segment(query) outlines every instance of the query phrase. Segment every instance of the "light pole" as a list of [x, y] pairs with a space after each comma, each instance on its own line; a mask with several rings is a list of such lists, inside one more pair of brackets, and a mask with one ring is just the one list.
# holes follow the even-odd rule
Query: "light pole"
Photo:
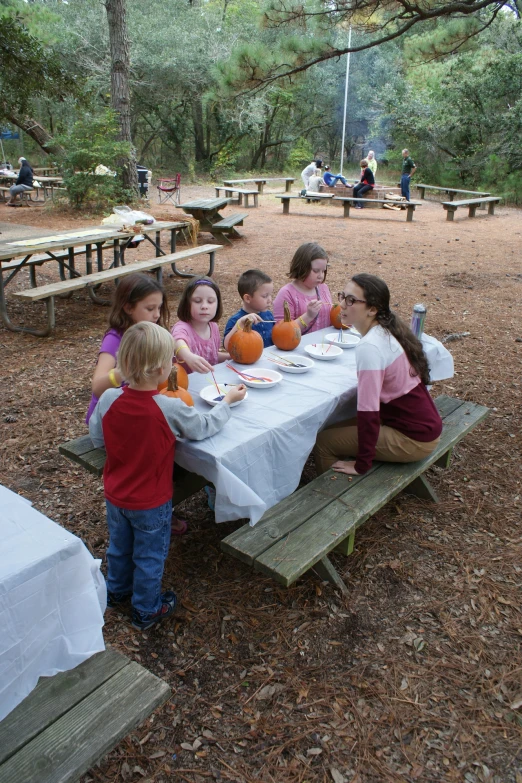
[[[350, 51], [347, 55], [346, 71], [345, 84], [344, 107], [343, 125], [341, 150], [340, 173], [342, 176], [343, 170], [343, 164], [346, 126], [347, 104], [350, 62]], [[352, 28], [350, 24], [349, 31], [348, 48], [351, 49], [351, 42]]]

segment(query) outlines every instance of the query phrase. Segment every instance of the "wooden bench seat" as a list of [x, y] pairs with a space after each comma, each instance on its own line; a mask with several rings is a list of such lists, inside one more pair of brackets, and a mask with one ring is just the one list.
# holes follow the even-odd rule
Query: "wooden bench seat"
[[328, 201], [334, 198], [333, 194], [318, 194], [302, 196], [300, 195], [289, 195], [285, 194], [274, 194], [276, 198], [280, 199], [282, 203], [283, 207], [283, 214], [289, 214], [290, 199], [299, 199], [310, 204], [313, 199], [317, 202], [324, 200]]
[[75, 783], [124, 737], [171, 696], [170, 686], [137, 663], [112, 650], [107, 650], [89, 658], [74, 669], [46, 678], [41, 678], [37, 686], [0, 724], [0, 780], [4, 783]]
[[178, 274], [176, 264], [180, 261], [209, 253], [209, 270], [206, 275], [212, 275], [215, 262], [215, 252], [222, 249], [221, 245], [213, 245], [209, 244], [161, 256], [127, 265], [114, 267], [106, 270], [62, 280], [58, 282], [25, 290], [12, 292], [14, 296], [25, 301], [35, 301], [44, 300], [47, 308], [47, 328], [38, 334], [41, 336], [46, 336], [51, 333], [55, 326], [54, 297], [85, 288], [92, 292], [94, 288], [105, 282], [113, 281], [130, 274], [137, 272], [154, 271], [160, 283], [162, 278], [162, 267], [168, 264], [172, 266], [174, 272]]
[[486, 197], [492, 195], [488, 192], [472, 191], [448, 187], [427, 185], [428, 184], [419, 183], [414, 186], [419, 190], [419, 195], [420, 199], [425, 199], [425, 190], [447, 193], [451, 201], [453, 201], [456, 194], [464, 194], [468, 196]]
[[485, 197], [446, 202], [442, 202], [442, 206], [447, 212], [447, 221], [453, 221], [455, 213], [459, 206], [469, 206], [468, 216], [471, 218], [475, 217], [476, 209], [482, 205], [488, 205], [488, 214], [493, 216], [495, 204], [497, 204], [501, 201], [501, 197], [488, 196], [490, 197]]
[[328, 471], [270, 509], [255, 526], [245, 525], [226, 537], [221, 544], [222, 550], [286, 586], [290, 585], [312, 567], [322, 579], [330, 581], [343, 591], [348, 590], [327, 557], [334, 550], [348, 556], [353, 550], [356, 529], [399, 493], [403, 491], [437, 503], [436, 495], [423, 474], [432, 464], [447, 468], [453, 447], [473, 428], [488, 415], [488, 408], [443, 395], [435, 401], [444, 423], [440, 443], [430, 456], [420, 461], [408, 464], [376, 463], [368, 473], [349, 481], [347, 476]]
[[244, 219], [248, 217], [248, 213], [236, 213], [223, 219], [216, 223], [212, 224], [211, 232], [213, 236], [221, 236], [226, 243], [232, 244], [230, 237], [241, 237], [242, 235], [236, 230], [235, 226], [243, 224]]
[[407, 222], [412, 222], [413, 218], [413, 212], [417, 206], [422, 206], [421, 202], [412, 201], [406, 202], [397, 202], [391, 199], [373, 199], [334, 196], [334, 200], [343, 202], [343, 217], [349, 218], [350, 212], [350, 207], [355, 205], [358, 201], [364, 204], [379, 204], [391, 206], [396, 206], [407, 210], [406, 219]]
[[233, 194], [237, 193], [237, 198], [234, 202], [239, 206], [244, 205], [247, 209], [249, 206], [249, 197], [252, 196], [253, 200], [253, 207], [259, 207], [259, 191], [254, 189], [234, 188], [227, 186], [215, 186], [215, 194], [218, 198], [223, 190], [224, 191], [225, 197], [233, 200]]

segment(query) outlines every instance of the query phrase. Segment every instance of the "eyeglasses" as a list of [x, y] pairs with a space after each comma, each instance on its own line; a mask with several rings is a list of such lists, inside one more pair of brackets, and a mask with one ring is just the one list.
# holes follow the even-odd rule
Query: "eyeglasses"
[[358, 299], [351, 295], [345, 295], [344, 292], [339, 292], [337, 295], [339, 303], [345, 302], [347, 306], [352, 306], [356, 303], [366, 303], [366, 300]]

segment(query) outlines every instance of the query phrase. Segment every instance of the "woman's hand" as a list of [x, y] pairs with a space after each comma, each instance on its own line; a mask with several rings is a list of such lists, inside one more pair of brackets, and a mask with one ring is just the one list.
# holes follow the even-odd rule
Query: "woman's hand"
[[224, 402], [231, 404], [243, 400], [247, 391], [246, 387], [243, 383], [232, 389], [225, 395]]
[[309, 303], [307, 307], [306, 314], [311, 321], [317, 317], [320, 311], [323, 304], [322, 300], [316, 299], [312, 299]]
[[349, 475], [359, 475], [355, 469], [355, 460], [350, 461], [338, 461], [332, 465], [332, 469], [336, 472], [343, 473]]

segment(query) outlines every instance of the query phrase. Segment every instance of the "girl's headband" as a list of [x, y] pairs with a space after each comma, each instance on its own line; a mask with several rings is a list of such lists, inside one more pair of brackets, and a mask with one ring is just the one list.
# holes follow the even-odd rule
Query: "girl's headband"
[[216, 284], [214, 281], [205, 279], [198, 279], [194, 284], [194, 288], [200, 285], [206, 285], [215, 286]]

